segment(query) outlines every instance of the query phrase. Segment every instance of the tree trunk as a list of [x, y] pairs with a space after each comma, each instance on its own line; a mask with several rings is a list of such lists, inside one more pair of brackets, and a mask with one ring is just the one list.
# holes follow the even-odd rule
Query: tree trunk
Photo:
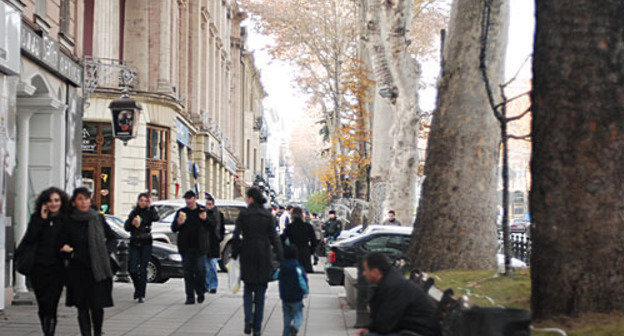
[[392, 148], [387, 159], [389, 167], [388, 175], [385, 184], [385, 196], [383, 204], [383, 213], [392, 208], [397, 212], [397, 218], [403, 223], [408, 225], [411, 221], [415, 204], [415, 188], [418, 158], [417, 141], [417, 134], [419, 126], [418, 87], [420, 68], [416, 61], [412, 58], [407, 50], [409, 43], [406, 33], [409, 27], [413, 2], [409, 0], [383, 1], [369, 1], [367, 13], [367, 32], [366, 37], [372, 61], [374, 75], [380, 90], [376, 98], [382, 97], [391, 103], [394, 114], [394, 123], [390, 130], [390, 135], [392, 139]]
[[[427, 271], [456, 268], [469, 269], [495, 269], [496, 238], [497, 182], [496, 169], [499, 163], [500, 137], [499, 125], [491, 109], [479, 67], [479, 57], [481, 49], [482, 21], [486, 1], [456, 0], [453, 5], [449, 35], [445, 49], [445, 66], [439, 89], [438, 107], [434, 113], [428, 145], [428, 151], [422, 195], [410, 251], [410, 259], [415, 268]], [[491, 86], [497, 89], [504, 79], [504, 59], [506, 47], [508, 20], [508, 0], [491, 0], [491, 12], [487, 48], [487, 65]], [[496, 89], [493, 96], [500, 97], [500, 91]]]
[[622, 185], [624, 178], [624, 77], [624, 1], [560, 0], [538, 0], [534, 57], [533, 124], [533, 151], [531, 163], [533, 178], [530, 196], [530, 207], [533, 219], [532, 234], [533, 241], [532, 262], [532, 307], [535, 318], [543, 319], [562, 314], [573, 316], [584, 312], [608, 312], [614, 310], [624, 310], [624, 226], [623, 222], [624, 192]]

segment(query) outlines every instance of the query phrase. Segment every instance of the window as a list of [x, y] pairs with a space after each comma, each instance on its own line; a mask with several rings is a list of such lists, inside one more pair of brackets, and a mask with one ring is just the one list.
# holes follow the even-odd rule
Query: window
[[70, 29], [70, 0], [61, 0], [60, 7], [60, 32], [66, 35], [69, 35]]
[[83, 53], [85, 56], [89, 56], [93, 55], [93, 38], [94, 16], [94, 0], [84, 0], [84, 16], [83, 39]]
[[146, 148], [146, 189], [153, 201], [167, 198], [167, 175], [168, 169], [167, 165], [169, 136], [169, 130], [165, 128], [152, 125], [147, 125]]
[[92, 154], [97, 155], [101, 154], [106, 155], [114, 155], [114, 140], [112, 132], [112, 127], [110, 123], [105, 123], [83, 122], [82, 143], [81, 149], [83, 154]]
[[370, 252], [380, 252], [386, 254], [390, 256], [398, 257], [404, 255], [405, 240], [399, 235], [378, 235], [373, 237], [367, 241], [363, 244], [364, 249]]
[[250, 167], [250, 141], [251, 140], [247, 139], [246, 144], [246, 166], [248, 170]]
[[157, 160], [167, 161], [167, 148], [166, 144], [167, 142], [168, 132], [164, 129], [148, 126], [147, 131], [147, 144], [146, 148], [147, 154], [147, 158]]

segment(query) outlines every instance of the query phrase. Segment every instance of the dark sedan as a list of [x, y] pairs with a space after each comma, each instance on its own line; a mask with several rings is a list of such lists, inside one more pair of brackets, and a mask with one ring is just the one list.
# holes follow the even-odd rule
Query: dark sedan
[[[177, 248], [175, 245], [154, 241], [153, 244], [152, 256], [147, 267], [147, 274], [148, 282], [155, 283], [163, 283], [172, 278], [183, 278], [182, 260]], [[116, 238], [111, 244], [110, 248], [114, 249], [116, 260], [112, 261], [114, 270], [119, 271], [119, 259], [118, 246], [121, 241], [129, 244], [130, 234], [123, 229], [123, 221], [117, 217], [106, 215], [105, 217], [107, 222], [115, 234]]]
[[349, 267], [357, 267], [358, 260], [368, 253], [375, 252], [380, 252], [386, 254], [393, 261], [405, 259], [411, 236], [412, 228], [396, 227], [373, 232], [368, 234], [361, 235], [331, 244], [328, 248], [327, 261], [325, 269], [326, 275], [326, 281], [331, 285], [344, 285], [344, 268]]

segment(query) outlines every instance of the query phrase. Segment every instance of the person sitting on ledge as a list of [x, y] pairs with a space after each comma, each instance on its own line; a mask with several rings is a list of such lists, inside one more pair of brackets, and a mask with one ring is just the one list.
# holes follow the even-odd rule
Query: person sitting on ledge
[[428, 336], [439, 336], [439, 330], [434, 320], [435, 310], [424, 291], [413, 283], [406, 279], [394, 268], [386, 255], [376, 252], [367, 255], [363, 262], [363, 274], [369, 284], [373, 285], [373, 293], [369, 301], [371, 322], [368, 328], [360, 329], [355, 334], [359, 336], [398, 336], [402, 333], [407, 332], [411, 335]]

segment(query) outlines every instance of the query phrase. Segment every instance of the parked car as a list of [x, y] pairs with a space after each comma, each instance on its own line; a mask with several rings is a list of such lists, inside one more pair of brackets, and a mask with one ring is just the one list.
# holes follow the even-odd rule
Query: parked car
[[[233, 236], [235, 222], [242, 208], [246, 208], [247, 204], [243, 201], [231, 200], [224, 200], [216, 199], [215, 204], [224, 215], [225, 235], [223, 240], [220, 245], [221, 251], [221, 258], [219, 262], [222, 271], [226, 271], [225, 266], [231, 258], [232, 250], [231, 240]], [[173, 244], [177, 244], [177, 233], [171, 232], [171, 224], [175, 216], [176, 211], [185, 206], [185, 199], [175, 199], [173, 200], [165, 200], [154, 202], [153, 205], [159, 213], [161, 220], [153, 224], [152, 229], [153, 234], [159, 236], [164, 235]], [[198, 204], [205, 206], [205, 199], [198, 199]]]
[[530, 223], [528, 221], [521, 219], [515, 219], [511, 221], [510, 226], [510, 232], [513, 233], [525, 233], [528, 231]]
[[413, 228], [409, 227], [385, 226], [385, 228], [374, 231], [330, 244], [328, 248], [327, 260], [325, 268], [326, 280], [330, 285], [344, 285], [344, 267], [357, 267], [358, 260], [363, 256], [372, 252], [381, 252], [387, 255], [391, 260], [395, 261], [406, 258], [406, 254], [412, 234]]
[[[170, 244], [154, 241], [153, 244], [152, 256], [147, 267], [147, 274], [148, 282], [153, 283], [163, 283], [167, 281], [171, 278], [183, 278], [183, 273], [182, 260], [181, 256], [178, 252], [177, 246]], [[130, 233], [124, 230], [123, 225], [123, 220], [117, 217], [110, 215], [105, 215], [106, 222], [111, 228], [115, 235], [114, 241], [109, 242], [109, 249], [113, 250], [115, 258], [111, 260], [114, 273], [118, 272], [120, 268], [119, 263], [119, 253], [118, 249], [119, 243], [123, 241], [129, 245]]]
[[358, 235], [365, 234], [387, 229], [387, 228], [398, 227], [394, 225], [369, 225], [365, 228], [361, 225], [357, 226], [347, 230], [343, 230], [337, 239], [338, 241], [358, 236]]

